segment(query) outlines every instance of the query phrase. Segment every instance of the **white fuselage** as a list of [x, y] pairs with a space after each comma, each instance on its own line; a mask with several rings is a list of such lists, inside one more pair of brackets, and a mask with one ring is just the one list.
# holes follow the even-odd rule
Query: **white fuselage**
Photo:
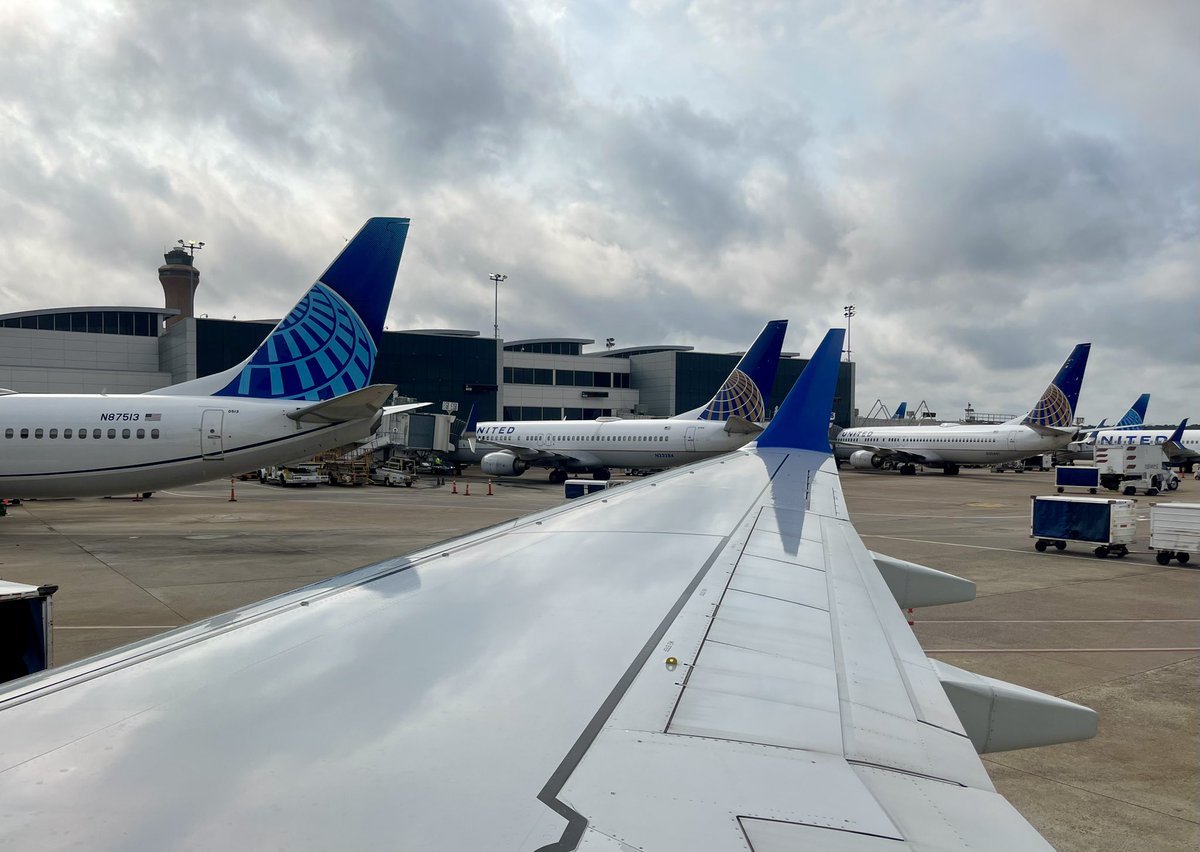
[[332, 424], [299, 423], [285, 415], [312, 404], [306, 401], [152, 395], [55, 395], [13, 394], [0, 396], [0, 496], [20, 498], [101, 496], [144, 492], [209, 480], [305, 457], [368, 436], [371, 426], [369, 418]]
[[653, 469], [673, 467], [735, 450], [755, 439], [755, 434], [731, 434], [725, 431], [725, 423], [716, 421], [667, 419], [644, 420], [605, 419], [582, 421], [520, 421], [480, 423], [476, 431], [476, 440], [499, 449], [525, 448], [577, 460], [570, 467], [581, 469], [605, 467]]
[[1013, 461], [1066, 446], [1073, 434], [1067, 429], [1059, 434], [1044, 434], [1022, 424], [1005, 423], [990, 425], [943, 424], [936, 426], [846, 428], [836, 436], [835, 447], [838, 458], [845, 458], [861, 447], [875, 447], [882, 451], [893, 451], [922, 455], [927, 463], [947, 463], [961, 465], [987, 465], [1007, 461]]
[[[1088, 442], [1098, 447], [1141, 445], [1163, 445], [1175, 431], [1170, 429], [1150, 430], [1141, 429], [1133, 430], [1101, 430], [1096, 433], [1094, 441]], [[1185, 430], [1181, 442], [1184, 448], [1193, 454], [1200, 453], [1200, 430]]]

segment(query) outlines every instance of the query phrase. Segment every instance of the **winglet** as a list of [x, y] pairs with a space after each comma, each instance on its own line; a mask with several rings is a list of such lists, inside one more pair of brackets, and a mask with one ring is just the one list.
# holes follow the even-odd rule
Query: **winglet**
[[1184, 432], [1188, 424], [1188, 418], [1184, 418], [1172, 434], [1167, 439], [1163, 445], [1164, 450], [1169, 454], [1178, 452], [1184, 448], [1183, 441]]
[[829, 425], [845, 333], [844, 329], [830, 329], [783, 402], [778, 412], [757, 441], [758, 448], [778, 447], [830, 454]]

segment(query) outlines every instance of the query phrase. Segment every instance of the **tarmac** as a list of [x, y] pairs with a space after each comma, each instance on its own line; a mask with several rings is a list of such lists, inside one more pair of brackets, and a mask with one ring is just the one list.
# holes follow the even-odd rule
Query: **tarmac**
[[[1100, 733], [1088, 742], [986, 755], [983, 759], [998, 789], [1058, 850], [1195, 850], [1200, 848], [1200, 572], [1194, 567], [1158, 566], [1147, 546], [1149, 502], [1164, 500], [1200, 501], [1200, 482], [1188, 478], [1175, 494], [1139, 499], [1139, 536], [1128, 557], [1098, 559], [1082, 544], [1037, 554], [1029, 536], [1029, 495], [1054, 493], [1052, 473], [999, 474], [965, 469], [957, 477], [843, 470], [842, 484], [855, 526], [870, 549], [964, 576], [979, 585], [976, 601], [914, 612], [914, 630], [930, 657], [1086, 704], [1100, 713]], [[520, 479], [497, 481], [490, 497], [486, 480], [472, 476], [438, 488], [428, 477], [412, 488], [283, 488], [251, 482], [236, 482], [233, 502], [227, 480], [159, 493], [147, 500], [113, 499], [26, 501], [0, 520], [0, 579], [61, 587], [54, 599], [54, 660], [62, 664], [433, 543], [563, 502], [562, 490], [533, 471]]]

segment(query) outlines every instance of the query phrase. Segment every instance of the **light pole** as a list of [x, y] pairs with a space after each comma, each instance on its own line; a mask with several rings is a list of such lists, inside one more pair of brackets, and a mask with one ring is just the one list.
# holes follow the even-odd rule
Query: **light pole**
[[494, 338], [498, 339], [498, 288], [499, 284], [507, 279], [507, 275], [499, 273], [494, 273], [489, 275], [490, 280], [494, 283], [495, 287], [494, 310]]
[[847, 320], [846, 339], [846, 360], [850, 361], [851, 352], [850, 343], [850, 334], [851, 318], [856, 314], [856, 309], [854, 305], [843, 306], [844, 316]]

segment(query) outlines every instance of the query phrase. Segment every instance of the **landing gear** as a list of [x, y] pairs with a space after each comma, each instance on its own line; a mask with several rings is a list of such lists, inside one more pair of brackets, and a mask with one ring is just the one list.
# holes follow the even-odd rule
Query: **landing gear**
[[592, 470], [592, 476], [594, 480], [603, 481], [609, 480], [611, 476], [611, 472], [606, 468], [600, 468]]
[[557, 468], [550, 471], [548, 478], [549, 482], [556, 485], [564, 483], [568, 477], [567, 471]]
[[952, 463], [945, 463], [943, 466], [943, 475], [958, 475], [960, 470], [959, 465]]
[[916, 468], [915, 464], [907, 463], [900, 466], [900, 471], [901, 475], [916, 475]]

